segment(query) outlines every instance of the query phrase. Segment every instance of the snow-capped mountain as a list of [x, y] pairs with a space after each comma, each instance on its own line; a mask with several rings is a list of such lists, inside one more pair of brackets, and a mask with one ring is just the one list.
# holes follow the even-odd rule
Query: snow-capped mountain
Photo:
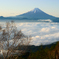
[[22, 17], [30, 19], [54, 19], [56, 17], [46, 14], [48, 13], [46, 13], [42, 11], [38, 8], [34, 8], [34, 9], [28, 12], [17, 16], [18, 17]]
[[43, 12], [38, 8], [36, 8], [32, 10], [30, 11], [35, 13], [38, 12]]
[[[34, 9], [23, 14], [14, 16], [8, 17], [6, 17], [0, 16], [0, 19], [8, 19], [6, 20], [10, 19], [14, 20], [12, 19], [16, 20], [16, 19], [20, 20], [24, 20], [24, 19], [28, 20], [32, 20], [45, 19], [56, 19], [57, 17], [52, 16], [44, 12], [38, 8], [34, 8]], [[58, 20], [57, 19], [57, 21], [58, 21]]]

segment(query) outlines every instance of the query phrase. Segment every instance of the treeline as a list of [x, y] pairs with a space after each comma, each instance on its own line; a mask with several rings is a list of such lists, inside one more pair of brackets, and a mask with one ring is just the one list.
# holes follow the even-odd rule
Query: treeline
[[[30, 49], [30, 52], [27, 52], [20, 56], [17, 55], [11, 56], [8, 58], [7, 59], [59, 59], [59, 41], [55, 43], [49, 45], [44, 46], [42, 45], [38, 47], [38, 50], [37, 51], [32, 47], [32, 49]], [[35, 50], [35, 52], [32, 51]], [[37, 47], [36, 47], [37, 48]], [[33, 49], [33, 50], [32, 49]]]

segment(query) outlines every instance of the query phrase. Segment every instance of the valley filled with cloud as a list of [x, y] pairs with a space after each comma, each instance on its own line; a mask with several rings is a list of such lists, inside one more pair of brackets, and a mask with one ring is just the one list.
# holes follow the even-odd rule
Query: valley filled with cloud
[[[21, 30], [25, 35], [33, 37], [32, 38], [31, 43], [29, 44], [33, 45], [40, 46], [38, 45], [45, 44], [43, 45], [48, 44], [58, 41], [59, 41], [59, 23], [55, 23], [51, 22], [52, 23], [47, 22], [49, 23], [45, 22], [16, 22], [15, 24], [18, 30]], [[5, 22], [1, 22], [0, 25], [1, 25], [5, 26]]]
[[17, 28], [21, 30], [22, 30], [23, 33], [29, 36], [29, 35], [33, 37], [32, 38], [31, 45], [36, 45], [45, 44], [49, 44], [53, 42], [59, 41], [59, 23], [53, 23], [39, 22], [30, 22], [32, 23], [28, 22], [20, 23], [22, 22], [18, 23], [15, 24], [17, 24]]

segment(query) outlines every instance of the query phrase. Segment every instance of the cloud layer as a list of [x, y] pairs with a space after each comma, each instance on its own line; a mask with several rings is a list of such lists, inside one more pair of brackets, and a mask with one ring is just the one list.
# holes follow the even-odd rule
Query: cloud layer
[[[17, 25], [18, 30], [22, 30], [23, 33], [29, 36], [30, 34], [32, 36], [32, 40], [30, 44], [33, 45], [40, 45], [41, 43], [44, 44], [48, 44], [54, 42], [59, 41], [59, 23], [48, 23], [44, 22], [46, 23], [42, 22], [16, 22], [16, 27]], [[1, 21], [0, 23], [1, 25]]]
[[32, 39], [31, 44], [34, 45], [40, 45], [42, 43], [43, 44], [47, 44], [57, 41], [59, 41], [59, 23], [46, 23], [42, 22], [44, 23], [36, 22], [30, 22], [32, 23], [28, 22], [26, 23], [16, 23], [16, 24], [19, 30], [20, 29], [21, 29], [23, 33], [27, 35], [31, 35], [32, 37]]

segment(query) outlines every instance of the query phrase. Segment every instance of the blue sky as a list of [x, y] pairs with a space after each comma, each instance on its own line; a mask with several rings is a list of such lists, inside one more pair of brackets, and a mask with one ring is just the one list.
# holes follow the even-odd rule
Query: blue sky
[[47, 13], [54, 16], [59, 17], [59, 0], [0, 0], [0, 16], [6, 16], [4, 17], [9, 16], [13, 16], [21, 14], [29, 11], [35, 8], [38, 8]]

